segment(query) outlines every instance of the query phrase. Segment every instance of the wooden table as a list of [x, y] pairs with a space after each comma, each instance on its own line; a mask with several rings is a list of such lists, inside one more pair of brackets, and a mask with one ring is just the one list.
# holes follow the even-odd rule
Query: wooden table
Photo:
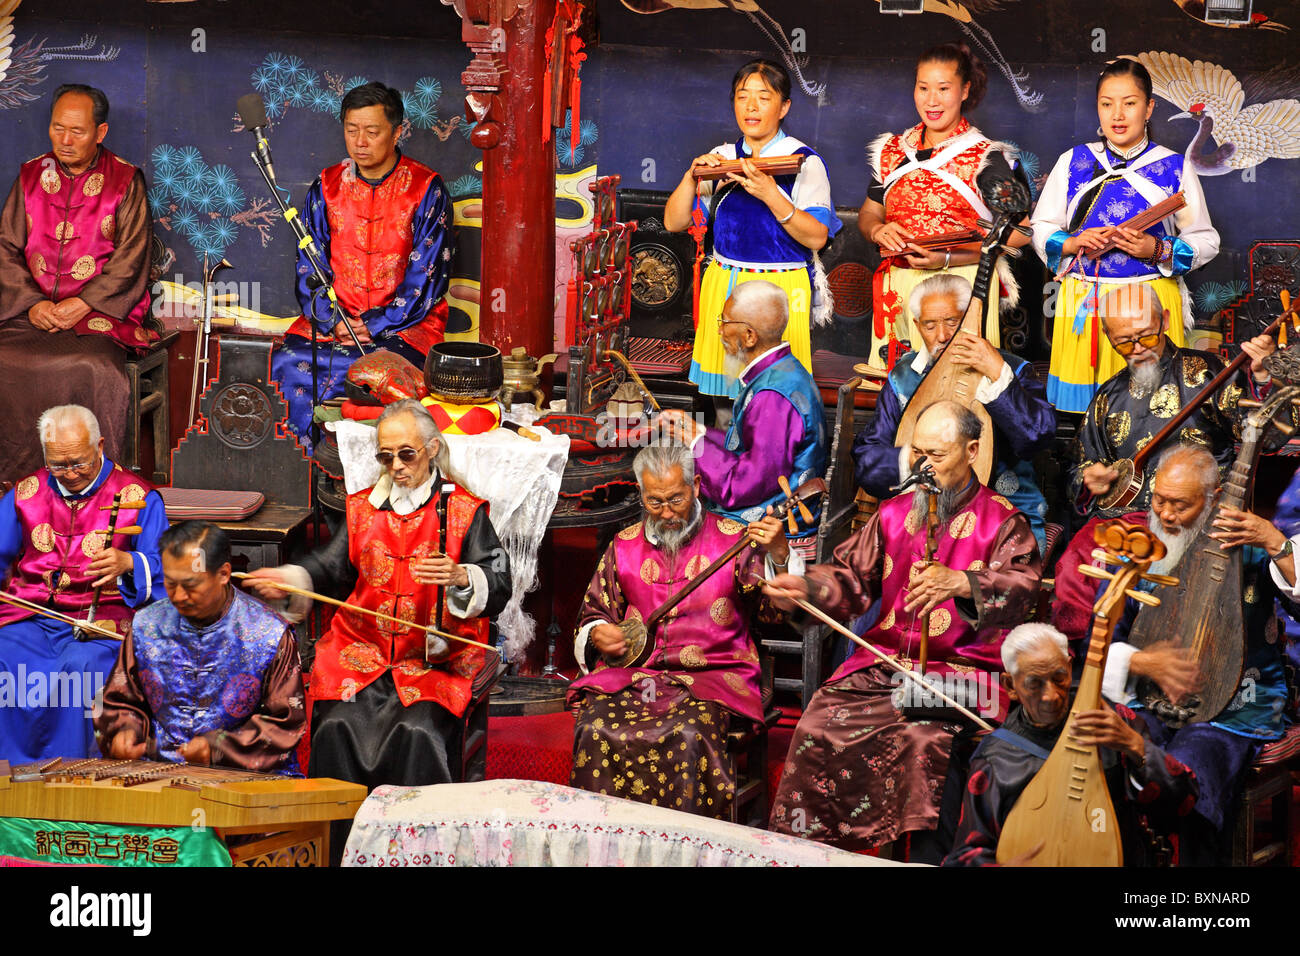
[[248, 559], [248, 572], [263, 567], [273, 567], [285, 564], [293, 545], [305, 542], [305, 533], [307, 521], [311, 514], [311, 509], [305, 507], [267, 503], [249, 518], [242, 521], [215, 522], [231, 537], [232, 553]]

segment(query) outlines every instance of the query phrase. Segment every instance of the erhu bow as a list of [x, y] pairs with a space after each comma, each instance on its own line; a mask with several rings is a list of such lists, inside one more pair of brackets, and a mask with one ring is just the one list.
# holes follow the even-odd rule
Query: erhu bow
[[[651, 657], [657, 645], [652, 639], [659, 624], [677, 606], [715, 573], [725, 567], [748, 546], [757, 547], [756, 543], [742, 533], [737, 543], [672, 595], [643, 621], [640, 617], [630, 617], [618, 624], [624, 635], [627, 650], [618, 659], [605, 658], [611, 667], [635, 667], [644, 665]], [[811, 479], [792, 491], [787, 480], [782, 476], [779, 481], [787, 499], [774, 506], [774, 517], [788, 520], [792, 533], [797, 532], [799, 526], [794, 516], [796, 510], [806, 523], [811, 524], [813, 516], [803, 501], [823, 495], [827, 486], [822, 478]]]
[[1115, 519], [1096, 526], [1093, 540], [1103, 549], [1093, 553], [1119, 568], [1113, 572], [1090, 565], [1081, 565], [1078, 572], [1110, 582], [1094, 606], [1094, 621], [1086, 659], [1076, 695], [1051, 754], [1023, 791], [1004, 823], [997, 849], [997, 860], [1001, 863], [1027, 857], [1031, 866], [1122, 866], [1123, 857], [1121, 839], [1098, 747], [1077, 744], [1070, 731], [1076, 713], [1102, 708], [1101, 684], [1111, 639], [1124, 610], [1126, 596], [1149, 606], [1159, 605], [1159, 598], [1133, 588], [1142, 579], [1161, 585], [1177, 585], [1177, 578], [1147, 573], [1149, 566], [1167, 553], [1165, 547], [1148, 528]]
[[[992, 421], [986, 409], [975, 397], [982, 375], [968, 366], [959, 365], [948, 348], [930, 366], [902, 413], [895, 438], [895, 447], [905, 447], [909, 444], [920, 412], [936, 401], [951, 400], [971, 410], [979, 419], [983, 427], [974, 469], [982, 484], [987, 485], [992, 471], [994, 449]], [[1013, 231], [1029, 236], [1028, 230], [1018, 224], [1030, 210], [1029, 190], [1013, 176], [996, 181], [985, 196], [989, 206], [996, 214], [993, 223], [979, 222], [987, 231], [981, 243], [981, 254], [970, 300], [958, 334], [965, 331], [984, 339], [984, 330], [997, 260], [1002, 255], [1019, 257], [1019, 250], [1005, 246]]]

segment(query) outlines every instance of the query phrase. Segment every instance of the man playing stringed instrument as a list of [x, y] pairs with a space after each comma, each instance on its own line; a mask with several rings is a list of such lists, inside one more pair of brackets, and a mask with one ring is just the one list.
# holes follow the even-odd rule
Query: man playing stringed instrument
[[[789, 311], [788, 297], [780, 287], [761, 279], [738, 284], [723, 308], [719, 329], [726, 355], [725, 373], [740, 380], [741, 388], [728, 430], [705, 429], [680, 410], [665, 410], [660, 419], [671, 436], [690, 446], [697, 456], [696, 471], [701, 480], [701, 492], [710, 509], [743, 524], [760, 520], [767, 509], [785, 497], [779, 481], [787, 476], [794, 487], [825, 473], [827, 446], [820, 394], [811, 374], [792, 355], [789, 344], [782, 340]], [[801, 530], [805, 537], [816, 528]]]
[[902, 414], [930, 366], [949, 348], [960, 362], [983, 374], [974, 394], [987, 408], [995, 427], [993, 438], [996, 454], [991, 487], [1008, 499], [1027, 517], [1042, 550], [1046, 501], [1036, 482], [1032, 460], [1055, 436], [1056, 420], [1042, 383], [1030, 363], [1006, 351], [994, 348], [985, 338], [959, 331], [971, 294], [970, 284], [962, 276], [944, 273], [929, 277], [912, 289], [909, 304], [912, 325], [922, 340], [920, 348], [899, 358], [879, 396], [873, 421], [857, 435], [852, 451], [858, 483], [867, 492], [883, 501], [910, 470], [908, 446], [894, 447]]
[[[1100, 387], [1087, 409], [1073, 448], [1074, 470], [1070, 488], [1072, 497], [1084, 489], [1095, 496], [1107, 495], [1117, 481], [1124, 480], [1115, 465], [1122, 459], [1130, 460], [1224, 368], [1224, 363], [1216, 354], [1178, 347], [1166, 335], [1170, 315], [1147, 284], [1139, 283], [1120, 288], [1101, 298], [1098, 307], [1108, 339], [1128, 365]], [[1213, 397], [1196, 409], [1169, 440], [1207, 446], [1224, 469], [1231, 464], [1239, 428], [1237, 402], [1242, 396], [1255, 397], [1267, 392], [1271, 377], [1262, 363], [1277, 347], [1270, 335], [1261, 335], [1242, 343], [1242, 348], [1250, 357], [1250, 371], [1226, 382]], [[1115, 516], [1126, 510], [1145, 509], [1151, 498], [1149, 476], [1128, 508], [1099, 509], [1094, 499], [1093, 513]]]
[[[575, 732], [572, 786], [713, 817], [728, 817], [735, 789], [734, 756], [726, 752], [727, 729], [763, 719], [758, 654], [748, 626], [752, 612], [763, 613], [759, 584], [767, 576], [790, 567], [801, 573], [803, 560], [789, 549], [781, 522], [771, 514], [747, 527], [702, 508], [692, 454], [682, 445], [657, 445], [644, 448], [633, 461], [644, 508], [643, 521], [621, 531], [602, 557], [581, 608], [574, 655], [588, 673], [569, 686], [569, 702], [581, 702]], [[743, 531], [751, 544], [676, 605], [648, 637], [655, 649], [642, 667], [612, 666], [627, 652], [627, 639], [618, 623], [632, 618], [642, 621], [739, 542]]]
[[[1194, 770], [1201, 786], [1195, 812], [1180, 822], [1180, 864], [1215, 865], [1224, 847], [1239, 780], [1262, 743], [1283, 736], [1286, 687], [1274, 607], [1278, 578], [1294, 589], [1296, 568], [1284, 534], [1260, 517], [1246, 510], [1224, 507], [1214, 521], [1214, 537], [1226, 548], [1242, 546], [1242, 594], [1208, 594], [1206, 602], [1241, 601], [1246, 642], [1242, 683], [1236, 698], [1210, 719], [1173, 728], [1152, 713], [1139, 699], [1139, 680], [1153, 681], [1173, 704], [1181, 704], [1201, 690], [1205, 677], [1187, 649], [1172, 640], [1157, 640], [1141, 648], [1128, 643], [1139, 608], [1133, 601], [1117, 630], [1109, 653], [1102, 690], [1108, 699], [1140, 711], [1155, 741]], [[1219, 486], [1219, 465], [1204, 447], [1178, 444], [1164, 453], [1153, 477], [1150, 512], [1125, 516], [1127, 520], [1146, 524], [1168, 549], [1165, 558], [1151, 567], [1152, 572], [1183, 576], [1183, 558], [1213, 513]], [[1077, 572], [1079, 549], [1072, 543], [1057, 570], [1058, 603], [1076, 607], [1093, 601], [1097, 586]], [[1190, 638], [1198, 627], [1196, 619], [1181, 622], [1179, 638]], [[1065, 566], [1073, 559], [1076, 571]]]
[[[1044, 623], [1025, 623], [1013, 629], [1002, 642], [1001, 655], [1005, 670], [1002, 679], [1014, 704], [1003, 726], [984, 739], [973, 755], [953, 847], [943, 861], [945, 866], [986, 866], [995, 864], [998, 840], [1002, 827], [1025, 787], [1043, 765], [1065, 727], [1071, 700], [1071, 662], [1065, 634]], [[1068, 732], [1081, 746], [1103, 746], [1103, 764], [1123, 843], [1125, 865], [1138, 866], [1151, 861], [1136, 817], [1139, 812], [1163, 832], [1168, 829], [1166, 820], [1190, 813], [1197, 794], [1196, 778], [1182, 762], [1169, 757], [1152, 742], [1142, 721], [1128, 707], [1121, 706], [1079, 712]]]
[[[921, 411], [910, 445], [913, 472], [925, 458], [939, 487], [937, 544], [933, 563], [925, 563], [928, 493], [922, 490], [886, 500], [863, 528], [836, 549], [832, 563], [810, 567], [806, 575], [782, 574], [765, 587], [778, 607], [793, 608], [793, 598], [810, 602], [842, 621], [861, 615], [879, 598], [881, 619], [864, 635], [871, 644], [910, 662], [922, 654], [922, 633], [928, 629], [929, 676], [973, 675], [990, 695], [979, 705], [990, 718], [1003, 711], [995, 674], [1000, 668], [999, 644], [1003, 630], [1023, 621], [1037, 598], [1042, 561], [1027, 519], [1004, 497], [982, 486], [973, 472], [982, 425], [973, 412], [953, 402], [938, 402]], [[935, 833], [955, 738], [961, 728], [953, 721], [916, 718], [902, 712], [892, 697], [900, 683], [865, 649], [858, 650], [813, 697], [796, 728], [772, 812], [772, 829], [853, 849], [871, 848], [911, 832], [911, 860], [938, 863], [952, 843]]]
[[[147, 482], [105, 458], [97, 418], [84, 406], [66, 405], [48, 409], [38, 420], [37, 431], [44, 451], [45, 467], [20, 481], [0, 502], [0, 566], [10, 577], [0, 597], [0, 758], [19, 764], [51, 756], [83, 757], [92, 755], [95, 745], [89, 710], [90, 698], [107, 680], [120, 646], [110, 635], [128, 633], [134, 610], [164, 596], [158, 542], [168, 525], [163, 501]], [[72, 621], [89, 618], [93, 607], [96, 630], [78, 634]], [[129, 506], [120, 512], [126, 519], [113, 522], [110, 513], [116, 497]], [[57, 700], [72, 687], [82, 688], [72, 702]], [[110, 537], [106, 532], [110, 527], [123, 529]]]
[[[337, 612], [316, 648], [308, 694], [312, 702], [309, 776], [335, 777], [373, 787], [382, 784], [417, 786], [454, 780], [449, 752], [454, 746], [460, 718], [469, 703], [473, 678], [485, 665], [486, 651], [470, 644], [435, 636], [426, 647], [426, 622], [449, 634], [481, 642], [487, 640], [488, 619], [501, 611], [511, 594], [510, 561], [489, 521], [487, 504], [444, 478], [446, 457], [438, 427], [419, 401], [404, 399], [389, 404], [377, 421], [378, 460], [387, 470], [375, 486], [348, 496], [346, 519], [329, 543], [295, 565], [255, 571], [246, 579], [257, 593], [272, 600], [285, 596], [280, 583], [304, 590], [332, 589], [360, 609], [390, 615], [387, 621], [345, 609]], [[289, 603], [292, 613], [305, 613], [307, 604], [297, 598]]]

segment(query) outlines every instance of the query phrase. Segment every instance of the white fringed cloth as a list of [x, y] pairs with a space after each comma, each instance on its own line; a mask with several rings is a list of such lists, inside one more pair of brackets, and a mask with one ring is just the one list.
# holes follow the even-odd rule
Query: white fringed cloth
[[371, 793], [356, 815], [343, 855], [343, 865], [359, 867], [432, 866], [745, 866], [869, 866], [902, 865], [793, 837], [547, 782], [520, 780], [496, 780], [422, 787], [379, 786]]
[[[537, 624], [521, 607], [525, 594], [536, 589], [538, 552], [556, 502], [569, 450], [569, 436], [553, 434], [543, 427], [531, 426], [542, 437], [540, 442], [529, 441], [504, 428], [476, 436], [444, 435], [449, 457], [448, 476], [471, 493], [489, 502], [491, 522], [511, 561], [513, 596], [496, 621], [503, 637], [506, 660], [515, 661], [534, 638]], [[343, 419], [326, 425], [337, 437], [346, 490], [349, 495], [373, 486], [383, 471], [374, 457], [377, 450], [376, 431], [372, 424]]]

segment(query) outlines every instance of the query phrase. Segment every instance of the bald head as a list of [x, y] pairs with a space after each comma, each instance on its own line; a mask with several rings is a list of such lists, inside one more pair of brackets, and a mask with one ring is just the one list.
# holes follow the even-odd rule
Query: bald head
[[[1134, 283], [1121, 286], [1101, 298], [1098, 304], [1098, 312], [1107, 334], [1112, 343], [1124, 343], [1145, 334], [1163, 331], [1169, 317], [1154, 290], [1147, 283]], [[1162, 339], [1152, 350], [1158, 355], [1164, 343]], [[1144, 350], [1136, 348], [1135, 353]]]
[[933, 469], [938, 484], [942, 489], [955, 490], [963, 488], [970, 481], [972, 467], [977, 456], [982, 425], [979, 419], [968, 409], [952, 401], [940, 401], [927, 406], [916, 419], [911, 442], [911, 467], [915, 468], [923, 456]]
[[761, 351], [773, 347], [781, 342], [788, 320], [789, 301], [786, 292], [773, 283], [763, 280], [751, 280], [736, 285], [724, 308], [724, 317], [731, 322], [742, 323], [751, 327], [757, 339], [757, 346]]

